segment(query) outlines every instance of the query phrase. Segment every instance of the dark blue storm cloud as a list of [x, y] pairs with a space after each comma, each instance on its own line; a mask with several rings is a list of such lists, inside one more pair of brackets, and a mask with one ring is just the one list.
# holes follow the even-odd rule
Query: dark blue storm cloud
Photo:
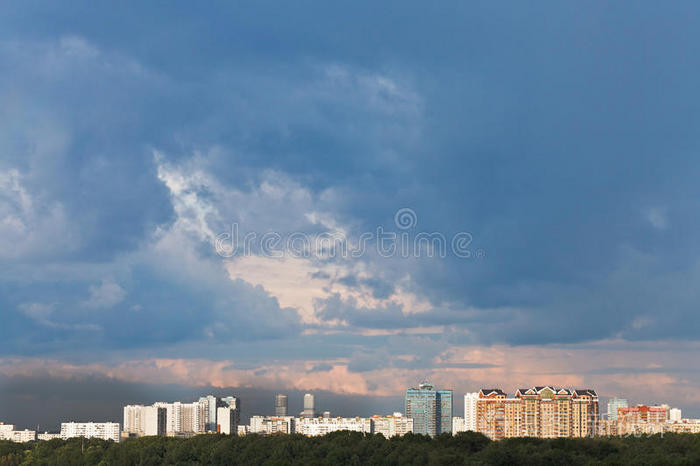
[[[0, 291], [2, 356], [70, 352], [86, 341], [107, 349], [172, 347], [179, 343], [281, 340], [286, 354], [306, 355], [304, 328], [399, 329], [447, 325], [444, 343], [544, 344], [610, 339], [697, 339], [700, 223], [699, 146], [700, 8], [692, 2], [544, 3], [497, 6], [489, 2], [420, 3], [298, 2], [292, 4], [241, 2], [142, 4], [24, 2], [0, 6]], [[235, 281], [212, 250], [207, 228], [222, 232], [230, 222], [248, 222], [249, 229], [318, 232], [320, 223], [303, 220], [310, 210], [329, 213], [353, 235], [393, 226], [394, 211], [407, 205], [418, 214], [417, 232], [471, 233], [484, 258], [362, 259], [364, 275], [350, 271], [335, 277], [320, 269], [309, 276], [368, 292], [383, 304], [373, 307], [330, 292], [316, 303], [316, 321], [311, 324], [243, 274]], [[403, 304], [389, 300], [401, 288], [430, 304], [426, 312], [406, 314]], [[356, 347], [342, 339], [329, 342], [328, 356], [351, 356]], [[376, 351], [394, 351], [388, 338], [377, 343]]]

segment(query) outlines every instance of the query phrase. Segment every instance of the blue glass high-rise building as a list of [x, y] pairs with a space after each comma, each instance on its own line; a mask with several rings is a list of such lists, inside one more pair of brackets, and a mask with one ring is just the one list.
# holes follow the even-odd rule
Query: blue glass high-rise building
[[618, 408], [628, 408], [628, 403], [626, 399], [624, 399], [613, 397], [608, 402], [608, 408], [607, 419], [612, 420], [616, 420], [618, 415]]
[[422, 434], [433, 436], [443, 433], [451, 433], [452, 429], [452, 390], [436, 390], [430, 383], [424, 382], [419, 385], [419, 388], [410, 388], [406, 391], [405, 404], [405, 408], [406, 416], [413, 419], [413, 433]]

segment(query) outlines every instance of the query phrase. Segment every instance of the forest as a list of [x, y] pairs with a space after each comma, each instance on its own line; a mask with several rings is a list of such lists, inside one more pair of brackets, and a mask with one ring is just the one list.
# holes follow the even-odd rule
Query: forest
[[191, 465], [457, 465], [579, 465], [599, 464], [620, 465], [700, 465], [700, 435], [682, 434], [670, 434], [640, 437], [538, 439], [534, 438], [517, 438], [494, 442], [479, 433], [467, 432], [453, 436], [445, 434], [434, 438], [414, 434], [386, 439], [380, 435], [367, 435], [355, 432], [335, 432], [322, 437], [306, 437], [299, 435], [249, 436], [201, 435], [187, 439], [163, 437], [148, 437], [127, 439], [119, 443], [90, 439], [55, 440], [25, 443], [0, 442], [0, 466], [19, 465], [156, 465], [164, 464]]

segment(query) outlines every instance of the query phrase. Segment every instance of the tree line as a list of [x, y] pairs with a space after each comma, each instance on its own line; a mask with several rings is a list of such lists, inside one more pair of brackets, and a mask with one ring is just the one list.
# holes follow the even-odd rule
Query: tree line
[[94, 439], [55, 440], [26, 443], [0, 442], [0, 466], [33, 465], [269, 465], [489, 465], [540, 465], [639, 464], [700, 465], [700, 435], [682, 434], [655, 435], [650, 437], [562, 439], [513, 438], [494, 443], [480, 433], [466, 432], [454, 436], [446, 434], [434, 438], [413, 434], [387, 439], [380, 435], [368, 435], [355, 432], [335, 432], [322, 437], [305, 437], [301, 435], [245, 436], [201, 435], [187, 439], [163, 437], [148, 437], [127, 439], [119, 443]]

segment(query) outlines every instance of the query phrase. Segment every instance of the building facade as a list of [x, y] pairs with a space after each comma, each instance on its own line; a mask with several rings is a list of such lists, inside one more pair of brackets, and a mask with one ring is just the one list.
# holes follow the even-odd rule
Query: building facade
[[223, 434], [233, 435], [237, 435], [238, 423], [238, 414], [237, 409], [229, 406], [217, 407], [217, 424], [216, 431]]
[[220, 405], [216, 397], [212, 395], [207, 395], [209, 396], [200, 397], [198, 401], [203, 407], [203, 420], [205, 431], [210, 432], [215, 432], [217, 429], [217, 409]]
[[173, 403], [161, 402], [154, 403], [153, 407], [164, 408], [166, 411], [166, 435], [171, 436], [190, 436], [206, 432], [206, 424], [208, 405], [200, 402], [184, 403], [178, 401]]
[[308, 393], [304, 395], [303, 404], [304, 410], [303, 408], [302, 417], [307, 418], [315, 418], [315, 398], [313, 394]]
[[618, 409], [623, 408], [627, 408], [628, 404], [627, 400], [621, 398], [613, 397], [608, 401], [607, 408], [608, 409], [607, 414], [607, 419], [612, 420], [617, 420]]
[[681, 409], [677, 408], [673, 408], [669, 410], [669, 421], [672, 422], [681, 422], [682, 418], [682, 413]]
[[664, 405], [657, 406], [638, 405], [631, 407], [618, 409], [617, 418], [617, 434], [622, 436], [627, 435], [637, 435], [661, 433], [664, 432], [666, 422], [668, 418], [668, 406]]
[[413, 419], [413, 432], [419, 434], [434, 436], [444, 433], [451, 433], [452, 427], [452, 390], [436, 390], [430, 383], [424, 382], [417, 388], [410, 388], [406, 391], [405, 400], [405, 407], [406, 417]]
[[275, 403], [275, 416], [279, 417], [288, 416], [288, 399], [287, 395], [283, 394], [277, 394], [274, 401]]
[[254, 433], [266, 435], [279, 434], [290, 434], [295, 433], [295, 428], [296, 422], [294, 417], [290, 416], [252, 416], [250, 422], [249, 433]]
[[295, 433], [299, 433], [308, 436], [320, 436], [337, 431], [352, 431], [366, 433], [368, 434], [372, 432], [370, 419], [357, 417], [353, 418], [332, 418], [328, 419], [319, 417], [317, 418], [302, 418], [296, 419], [295, 426]]
[[123, 433], [129, 436], [153, 436], [166, 434], [167, 420], [167, 411], [165, 407], [134, 405], [126, 405], [123, 410]]
[[534, 437], [545, 438], [568, 437], [587, 437], [596, 435], [599, 414], [598, 397], [593, 389], [579, 389], [573, 390], [548, 386], [519, 389], [514, 397], [510, 398], [500, 389], [482, 389], [479, 393], [476, 418], [477, 430], [493, 440], [514, 437]]
[[465, 426], [465, 421], [463, 417], [454, 416], [452, 419], [452, 434], [455, 435], [461, 432], [465, 432], [466, 431]]
[[477, 405], [477, 401], [479, 397], [479, 392], [474, 392], [465, 394], [464, 399], [464, 431], [476, 431], [477, 423], [476, 425]]
[[96, 423], [90, 422], [86, 423], [72, 422], [67, 423], [62, 423], [60, 435], [63, 440], [70, 438], [80, 437], [89, 438], [96, 438], [104, 440], [111, 440], [118, 443], [120, 439], [120, 428], [119, 423], [105, 422], [107, 423]]
[[389, 416], [381, 416], [375, 415], [370, 418], [371, 424], [371, 432], [374, 434], [381, 434], [386, 438], [391, 438], [395, 436], [402, 436], [409, 432], [413, 432], [413, 419], [403, 416], [402, 413], [396, 412]]
[[15, 425], [9, 424], [0, 423], [0, 440], [7, 440], [20, 443], [33, 441], [37, 440], [37, 435], [36, 431], [32, 430], [17, 430]]

